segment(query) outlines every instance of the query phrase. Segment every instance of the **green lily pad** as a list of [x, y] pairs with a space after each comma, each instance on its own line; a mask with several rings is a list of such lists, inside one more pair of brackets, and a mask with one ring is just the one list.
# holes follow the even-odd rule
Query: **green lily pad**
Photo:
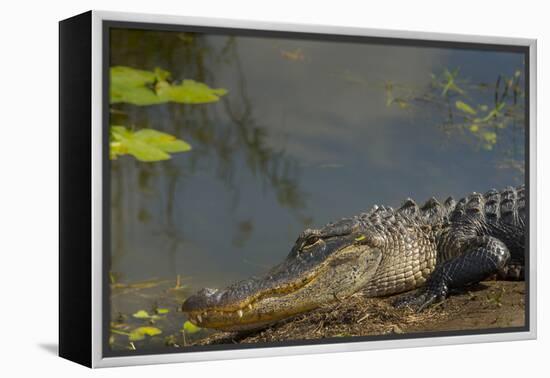
[[488, 143], [491, 144], [496, 144], [497, 138], [497, 136], [495, 132], [485, 132], [483, 135], [484, 140]]
[[151, 129], [141, 129], [133, 134], [134, 138], [143, 142], [151, 146], [153, 146], [165, 152], [171, 153], [184, 152], [191, 150], [191, 146], [187, 143], [169, 134], [161, 132]]
[[189, 321], [185, 321], [183, 325], [183, 330], [191, 334], [191, 333], [195, 333], [201, 330], [201, 328], [195, 325]]
[[136, 132], [131, 131], [123, 126], [111, 126], [110, 158], [115, 159], [121, 155], [130, 154], [140, 161], [149, 162], [166, 160], [170, 159], [170, 153], [185, 152], [191, 150], [191, 146], [187, 143], [169, 134], [150, 129], [142, 129]]
[[133, 317], [140, 319], [146, 319], [150, 318], [150, 316], [147, 311], [143, 310], [140, 310], [133, 314]]
[[184, 80], [179, 83], [170, 82], [170, 72], [157, 68], [153, 71], [146, 71], [124, 66], [115, 66], [110, 68], [110, 103], [128, 103], [141, 106], [159, 104], [171, 102], [190, 104], [199, 104], [219, 101], [220, 97], [226, 94], [227, 90], [222, 88], [214, 89], [203, 83], [197, 82], [193, 80]]
[[139, 327], [131, 331], [128, 337], [130, 341], [137, 341], [142, 340], [147, 336], [153, 336], [161, 334], [162, 332], [161, 330], [155, 327], [147, 326], [143, 326], [145, 327]]
[[163, 85], [158, 87], [157, 93], [159, 97], [167, 101], [191, 104], [197, 104], [215, 102], [219, 100], [221, 96], [226, 94], [227, 90], [222, 88], [214, 89], [209, 87], [205, 84], [191, 80], [183, 80], [179, 85]]

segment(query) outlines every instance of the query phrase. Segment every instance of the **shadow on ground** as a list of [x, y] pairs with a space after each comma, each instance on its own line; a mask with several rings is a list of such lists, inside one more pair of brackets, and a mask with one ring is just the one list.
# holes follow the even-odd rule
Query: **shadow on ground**
[[59, 351], [59, 347], [58, 344], [54, 343], [41, 343], [37, 345], [40, 348], [51, 354], [53, 354], [57, 356]]

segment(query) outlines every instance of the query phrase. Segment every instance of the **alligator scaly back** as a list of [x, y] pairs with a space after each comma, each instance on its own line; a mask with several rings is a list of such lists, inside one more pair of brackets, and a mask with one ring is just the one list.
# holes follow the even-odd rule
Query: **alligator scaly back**
[[525, 190], [523, 185], [516, 188], [509, 187], [501, 191], [493, 189], [482, 195], [474, 192], [460, 200], [448, 215], [448, 220], [436, 237], [438, 250], [437, 257], [437, 265], [420, 292], [403, 297], [396, 302], [397, 306], [411, 306], [420, 310], [433, 303], [446, 297], [451, 290], [478, 282], [490, 275], [497, 274], [500, 278], [515, 279], [523, 279], [525, 246]]

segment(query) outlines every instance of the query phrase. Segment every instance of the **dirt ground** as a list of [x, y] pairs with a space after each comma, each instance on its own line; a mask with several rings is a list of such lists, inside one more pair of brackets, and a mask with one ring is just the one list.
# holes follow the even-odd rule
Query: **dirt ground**
[[451, 297], [421, 313], [416, 313], [408, 309], [395, 309], [391, 304], [396, 297], [378, 298], [365, 298], [359, 293], [341, 302], [323, 307], [282, 322], [263, 330], [250, 333], [238, 333], [218, 332], [195, 342], [196, 345], [235, 343], [249, 343], [359, 336], [409, 333], [437, 331], [451, 331], [511, 327], [522, 327], [525, 323], [525, 282], [485, 281]]

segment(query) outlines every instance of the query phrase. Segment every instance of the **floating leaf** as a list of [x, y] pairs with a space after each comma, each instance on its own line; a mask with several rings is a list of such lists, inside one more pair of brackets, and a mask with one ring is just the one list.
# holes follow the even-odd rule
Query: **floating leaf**
[[[152, 72], [133, 68], [124, 66], [115, 66], [110, 68], [111, 87], [132, 88], [144, 86], [148, 83], [154, 82], [157, 77], [156, 72]], [[164, 74], [168, 71], [160, 71], [156, 71], [161, 73], [161, 78], [166, 80], [167, 76]]]
[[457, 109], [458, 109], [464, 112], [472, 115], [476, 115], [477, 113], [475, 109], [474, 109], [469, 105], [462, 101], [457, 100], [455, 104]]
[[183, 330], [184, 330], [188, 333], [195, 333], [202, 329], [189, 321], [185, 321], [183, 326]]
[[136, 132], [127, 129], [123, 126], [111, 126], [111, 131], [110, 154], [111, 159], [115, 159], [120, 155], [129, 154], [141, 161], [150, 162], [170, 159], [169, 153], [173, 153], [189, 151], [191, 147], [189, 144], [169, 134], [150, 129], [142, 129]]
[[475, 133], [479, 131], [479, 126], [476, 124], [472, 124], [469, 128], [471, 132]]
[[147, 85], [156, 82], [156, 76], [154, 72], [135, 69], [130, 67], [116, 66], [110, 68], [110, 102], [115, 103], [124, 102], [145, 104], [150, 102], [155, 103], [158, 101], [155, 94]]
[[483, 139], [488, 143], [492, 144], [496, 144], [497, 138], [497, 136], [495, 132], [486, 132], [484, 133], [483, 134]]
[[128, 337], [130, 341], [137, 341], [142, 340], [147, 336], [153, 336], [161, 334], [162, 332], [161, 330], [155, 327], [147, 326], [143, 326], [145, 327], [139, 327], [131, 331]]
[[197, 104], [214, 102], [218, 101], [220, 97], [226, 94], [228, 91], [222, 88], [213, 89], [202, 83], [191, 80], [183, 80], [181, 84], [177, 85], [164, 85], [158, 88], [157, 91], [158, 96], [168, 101], [191, 104]]
[[169, 312], [169, 309], [163, 308], [157, 308], [156, 310], [157, 314], [165, 314]]
[[175, 137], [171, 135], [151, 129], [142, 129], [136, 132], [132, 135], [137, 139], [157, 148], [163, 151], [171, 153], [184, 152], [191, 150], [191, 146], [187, 143], [182, 140], [179, 140]]
[[166, 308], [162, 310], [166, 310], [162, 312], [156, 311], [155, 310], [156, 314], [150, 314], [146, 311], [144, 310], [140, 310], [133, 314], [133, 317], [140, 319], [147, 319], [151, 321], [153, 321], [163, 318], [158, 314], [163, 314], [169, 311]]
[[115, 66], [110, 69], [111, 82], [110, 80], [110, 103], [128, 103], [136, 105], [151, 105], [172, 102], [191, 104], [197, 104], [214, 102], [218, 101], [220, 97], [226, 94], [228, 91], [222, 88], [215, 89], [211, 88], [205, 84], [191, 80], [184, 80], [180, 83], [169, 82], [170, 73], [157, 67], [153, 72], [122, 66]]
[[484, 143], [483, 147], [488, 150], [492, 150], [497, 141], [497, 134], [494, 132], [484, 132], [482, 135], [483, 139], [485, 143]]
[[158, 68], [155, 68], [153, 72], [154, 72], [155, 78], [158, 82], [162, 82], [167, 80], [169, 79], [171, 75], [169, 71], [164, 70], [157, 67]]
[[140, 310], [133, 314], [133, 317], [140, 319], [146, 319], [150, 318], [150, 316], [147, 311], [143, 310]]

